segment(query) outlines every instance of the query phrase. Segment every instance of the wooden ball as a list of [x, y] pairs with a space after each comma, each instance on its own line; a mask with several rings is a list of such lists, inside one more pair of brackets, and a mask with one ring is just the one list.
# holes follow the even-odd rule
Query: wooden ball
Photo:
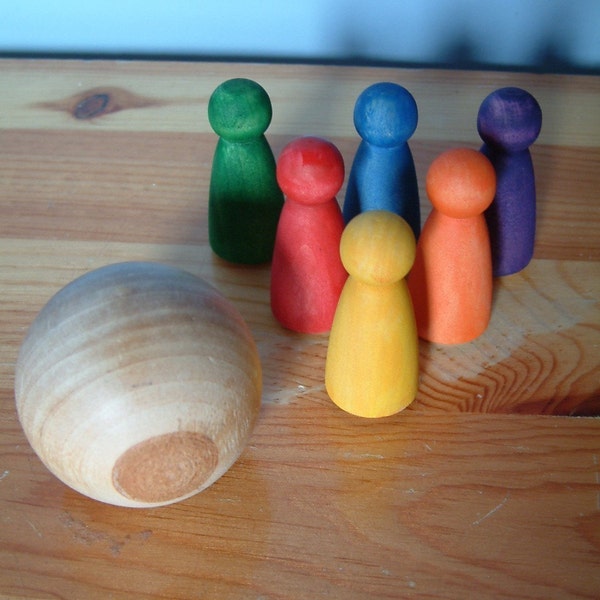
[[345, 175], [345, 168], [342, 154], [334, 144], [325, 139], [313, 136], [306, 136], [293, 139], [284, 147], [277, 162], [276, 173], [277, 180], [283, 193], [294, 201], [309, 205], [322, 204], [333, 199], [340, 190], [343, 184]]
[[18, 417], [32, 448], [52, 473], [72, 488], [92, 498], [115, 505], [138, 507], [161, 506], [185, 499], [208, 487], [229, 469], [241, 453], [251, 433], [260, 408], [262, 381], [260, 360], [249, 329], [233, 305], [208, 283], [184, 271], [155, 263], [133, 262], [106, 266], [82, 276], [59, 291], [40, 312], [32, 324], [21, 347], [16, 367], [15, 388]]
[[390, 148], [398, 146], [408, 141], [415, 131], [418, 123], [418, 109], [415, 99], [407, 89], [400, 85], [390, 82], [378, 82], [365, 89], [359, 96], [355, 104], [353, 116], [355, 127], [362, 139], [375, 146]]
[[216, 88], [209, 99], [208, 110], [208, 116], [209, 122], [216, 134], [230, 141], [243, 141], [259, 136], [265, 133], [272, 119], [272, 105], [268, 94], [265, 89], [256, 82], [245, 78], [234, 78], [224, 82]]
[[478, 112], [477, 121], [477, 130], [482, 139], [490, 146], [503, 149], [508, 152], [521, 152], [533, 144], [540, 134], [542, 125], [542, 110], [535, 97], [525, 90], [515, 87], [505, 87], [496, 90], [487, 96], [482, 103]]
[[494, 168], [489, 159], [480, 152], [470, 148], [458, 147], [446, 151], [436, 157], [429, 167], [426, 177], [426, 191], [433, 206], [442, 213], [450, 217], [459, 219], [473, 217], [483, 213], [493, 201], [496, 190], [496, 176]]
[[348, 223], [341, 237], [340, 253], [343, 264], [349, 274], [359, 280], [372, 285], [388, 284], [399, 281], [408, 274], [414, 262], [416, 251], [415, 237], [409, 224], [400, 216], [387, 210], [370, 210], [359, 214]]

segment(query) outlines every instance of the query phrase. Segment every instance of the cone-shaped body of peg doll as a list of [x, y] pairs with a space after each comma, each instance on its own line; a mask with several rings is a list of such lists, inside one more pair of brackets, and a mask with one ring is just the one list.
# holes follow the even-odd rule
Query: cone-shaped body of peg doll
[[344, 224], [341, 211], [335, 196], [339, 191], [344, 182], [344, 165], [342, 155], [334, 144], [321, 138], [306, 136], [291, 141], [283, 150], [277, 162], [277, 178], [286, 198], [278, 226], [271, 268], [271, 309], [276, 318], [285, 328], [304, 333], [323, 333], [330, 330], [336, 306], [347, 275], [340, 258], [339, 246]]
[[431, 164], [426, 177], [426, 190], [433, 208], [424, 224], [417, 246], [416, 257], [408, 282], [414, 305], [419, 336], [426, 340], [443, 344], [458, 344], [473, 340], [485, 331], [490, 319], [492, 299], [492, 266], [490, 242], [484, 212], [493, 200], [495, 189], [495, 172], [489, 160], [478, 151], [467, 148], [455, 148], [442, 153]]
[[325, 379], [326, 389], [333, 402], [345, 411], [358, 416], [372, 418], [389, 416], [402, 410], [412, 402], [416, 395], [418, 386], [418, 340], [414, 312], [405, 277], [412, 266], [415, 255], [415, 239], [411, 228], [404, 219], [389, 211], [372, 210], [360, 214], [348, 223], [342, 236], [340, 250], [343, 263], [349, 275], [340, 297], [330, 335], [326, 360]]
[[355, 156], [349, 176], [343, 209], [345, 223], [361, 212], [375, 209], [388, 210], [402, 216], [411, 226], [417, 239], [420, 232], [420, 212], [418, 182], [413, 158], [408, 142], [417, 127], [418, 119], [417, 105], [411, 93], [400, 85], [389, 82], [381, 82], [369, 86], [359, 96], [354, 107], [354, 125], [362, 139]]
[[515, 273], [526, 267], [533, 256], [534, 251], [536, 224], [536, 195], [534, 169], [529, 148], [539, 136], [542, 124], [542, 111], [536, 99], [527, 91], [514, 87], [506, 87], [495, 91], [485, 98], [479, 109], [477, 121], [478, 131], [484, 142], [481, 151], [492, 163], [496, 171], [497, 185], [495, 199], [485, 213], [489, 229], [492, 251], [493, 273], [496, 277]]
[[275, 159], [264, 134], [272, 119], [272, 106], [266, 91], [257, 83], [249, 79], [235, 78], [224, 82], [215, 89], [208, 103], [208, 118], [211, 126], [219, 138], [213, 157], [209, 195], [208, 223], [209, 227], [209, 242], [215, 254], [232, 263], [253, 264], [268, 262], [272, 256], [277, 225], [283, 202], [283, 195], [277, 184]]

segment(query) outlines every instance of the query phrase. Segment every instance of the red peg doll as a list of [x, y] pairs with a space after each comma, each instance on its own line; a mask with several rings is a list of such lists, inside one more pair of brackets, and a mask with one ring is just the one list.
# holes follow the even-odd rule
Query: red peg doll
[[443, 153], [433, 161], [426, 176], [426, 190], [433, 208], [423, 227], [417, 246], [416, 258], [408, 280], [414, 306], [419, 336], [425, 340], [445, 344], [455, 344], [469, 342], [485, 331], [490, 319], [492, 299], [492, 264], [490, 240], [484, 212], [493, 200], [496, 188], [496, 177], [492, 163], [482, 154], [469, 148], [456, 148]]
[[343, 159], [337, 147], [325, 139], [307, 136], [295, 139], [284, 148], [278, 160], [276, 174], [278, 183], [284, 194], [285, 200], [277, 230], [271, 270], [271, 308], [276, 319], [285, 327], [291, 330], [304, 333], [323, 333], [330, 330], [338, 300], [347, 275], [340, 258], [339, 249], [344, 223], [341, 210], [335, 196], [342, 187], [345, 173]]

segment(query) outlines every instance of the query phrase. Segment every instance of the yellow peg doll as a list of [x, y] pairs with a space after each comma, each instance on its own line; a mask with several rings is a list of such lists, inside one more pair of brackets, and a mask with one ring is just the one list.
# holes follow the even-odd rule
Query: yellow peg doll
[[343, 264], [349, 274], [338, 303], [330, 335], [326, 363], [325, 379], [326, 389], [333, 402], [345, 411], [358, 416], [372, 418], [389, 416], [403, 410], [415, 398], [418, 385], [418, 339], [413, 306], [405, 278], [414, 262], [416, 245], [412, 229], [404, 219], [390, 211], [372, 210], [360, 214], [348, 223], [341, 238], [340, 253]]

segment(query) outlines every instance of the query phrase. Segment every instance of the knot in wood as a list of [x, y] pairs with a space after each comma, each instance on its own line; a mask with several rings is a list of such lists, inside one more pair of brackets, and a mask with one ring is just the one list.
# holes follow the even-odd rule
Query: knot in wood
[[96, 93], [81, 100], [74, 109], [73, 114], [74, 117], [81, 120], [90, 119], [97, 117], [105, 113], [110, 101], [110, 95], [107, 93]]

